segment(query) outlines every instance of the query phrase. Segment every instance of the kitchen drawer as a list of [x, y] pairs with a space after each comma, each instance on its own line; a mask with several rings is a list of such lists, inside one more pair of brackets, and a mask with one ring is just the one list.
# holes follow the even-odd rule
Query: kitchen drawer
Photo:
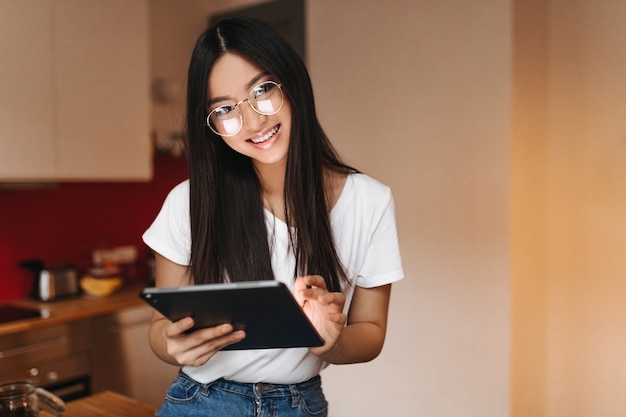
[[90, 335], [89, 322], [85, 320], [26, 331], [7, 335], [0, 338], [0, 374], [52, 360], [69, 356], [74, 353], [83, 352], [90, 348]]
[[7, 372], [0, 373], [0, 381], [7, 381], [28, 380], [39, 386], [47, 386], [61, 382], [84, 377], [90, 373], [90, 367], [88, 354], [84, 352], [68, 356], [42, 362], [34, 362], [24, 366], [16, 366]]

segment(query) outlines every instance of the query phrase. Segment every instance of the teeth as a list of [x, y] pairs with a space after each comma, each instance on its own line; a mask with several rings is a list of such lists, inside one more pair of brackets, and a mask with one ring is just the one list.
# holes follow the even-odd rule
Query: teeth
[[278, 124], [269, 132], [261, 137], [254, 139], [250, 139], [250, 141], [256, 144], [262, 143], [268, 140], [272, 137], [278, 132], [279, 128]]

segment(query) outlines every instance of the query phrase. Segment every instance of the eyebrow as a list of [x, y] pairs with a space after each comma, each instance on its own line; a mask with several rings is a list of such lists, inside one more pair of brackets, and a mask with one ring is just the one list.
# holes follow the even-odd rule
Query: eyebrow
[[[250, 89], [256, 85], [261, 79], [270, 75], [268, 72], [262, 72], [258, 74], [245, 84], [245, 90]], [[217, 97], [213, 98], [207, 102], [207, 108], [218, 102], [227, 100], [232, 99], [232, 97], [226, 96], [219, 96], [221, 97]]]

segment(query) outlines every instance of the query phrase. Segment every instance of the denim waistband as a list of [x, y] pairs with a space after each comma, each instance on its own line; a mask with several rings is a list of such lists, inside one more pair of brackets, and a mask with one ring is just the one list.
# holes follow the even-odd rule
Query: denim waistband
[[191, 383], [199, 384], [203, 387], [203, 391], [213, 388], [221, 389], [235, 393], [256, 398], [271, 397], [278, 397], [297, 396], [311, 390], [321, 389], [321, 377], [318, 375], [306, 381], [295, 384], [254, 383], [243, 383], [222, 378], [207, 384], [201, 384], [196, 381], [181, 371], [179, 374], [179, 379], [182, 378]]

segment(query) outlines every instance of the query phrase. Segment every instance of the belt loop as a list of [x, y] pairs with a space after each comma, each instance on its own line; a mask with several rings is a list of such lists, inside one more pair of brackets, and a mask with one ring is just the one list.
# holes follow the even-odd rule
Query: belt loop
[[201, 384], [200, 387], [201, 390], [201, 394], [205, 396], [205, 397], [209, 395], [210, 393], [211, 388], [215, 381], [212, 382], [207, 384]]
[[292, 407], [295, 408], [299, 407], [301, 398], [299, 388], [298, 390], [297, 385], [293, 384], [288, 384], [290, 390], [292, 401]]

